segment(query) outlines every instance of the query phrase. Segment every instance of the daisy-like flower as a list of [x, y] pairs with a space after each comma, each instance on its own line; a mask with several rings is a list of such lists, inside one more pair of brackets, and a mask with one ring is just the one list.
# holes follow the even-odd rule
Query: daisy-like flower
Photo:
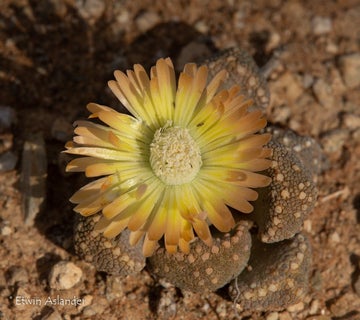
[[252, 102], [239, 94], [240, 88], [236, 86], [220, 92], [219, 87], [226, 76], [226, 71], [221, 71], [208, 83], [208, 70], [206, 66], [198, 67], [194, 64], [186, 64], [177, 82], [172, 61], [168, 58], [159, 60], [151, 69], [150, 78], [142, 66], [137, 64], [128, 72], [115, 71], [115, 80], [108, 83], [110, 88], [132, 115], [120, 113], [106, 106], [90, 103], [87, 107], [91, 114], [90, 118], [98, 118], [104, 125], [89, 121], [77, 121], [73, 141], [66, 144], [67, 153], [83, 156], [70, 161], [66, 171], [84, 171], [87, 177], [101, 177], [86, 185], [74, 194], [70, 200], [78, 205], [73, 209], [86, 217], [102, 211], [102, 216], [96, 226], [107, 238], [113, 238], [126, 228], [131, 231], [130, 243], [134, 245], [143, 238], [143, 254], [148, 257], [153, 253], [159, 240], [163, 237], [166, 249], [173, 254], [179, 247], [184, 253], [189, 253], [189, 244], [196, 235], [210, 246], [212, 241], [209, 225], [213, 225], [222, 232], [228, 232], [234, 227], [235, 222], [229, 207], [244, 213], [250, 213], [254, 208], [249, 202], [257, 199], [258, 193], [252, 189], [267, 186], [270, 182], [270, 178], [259, 173], [269, 167], [271, 150], [263, 146], [270, 140], [270, 134], [257, 134], [267, 123], [260, 110], [249, 112], [248, 108]]

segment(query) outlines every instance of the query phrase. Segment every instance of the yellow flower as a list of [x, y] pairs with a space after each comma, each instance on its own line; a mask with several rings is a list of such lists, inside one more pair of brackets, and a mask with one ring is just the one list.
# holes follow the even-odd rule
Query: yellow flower
[[255, 134], [266, 126], [266, 121], [261, 111], [248, 112], [248, 108], [252, 102], [239, 94], [239, 87], [235, 86], [228, 90], [218, 90], [227, 72], [222, 70], [208, 83], [208, 70], [206, 66], [198, 67], [194, 64], [186, 64], [177, 82], [172, 61], [168, 58], [158, 60], [156, 66], [152, 67], [149, 77], [141, 65], [134, 65], [134, 70], [128, 70], [126, 74], [120, 71], [114, 73], [116, 80], [108, 82], [112, 91], [132, 115], [122, 114], [108, 107], [92, 103], [87, 106], [92, 118], [97, 118], [108, 126], [88, 121], [77, 121], [74, 140], [66, 145], [67, 153], [84, 156], [73, 160], [67, 165], [67, 171], [84, 171], [87, 177], [101, 177], [86, 185], [74, 194], [70, 200], [78, 205], [73, 209], [85, 217], [102, 211], [102, 216], [96, 227], [108, 238], [114, 237], [127, 228], [131, 231], [130, 243], [135, 244], [143, 238], [143, 253], [146, 257], [152, 254], [163, 235], [166, 248], [169, 252], [176, 252], [178, 247], [185, 253], [189, 252], [189, 244], [196, 235], [210, 246], [212, 240], [209, 225], [213, 225], [222, 232], [227, 232], [234, 227], [235, 222], [228, 206], [244, 213], [249, 213], [254, 209], [249, 202], [257, 199], [257, 192], [251, 188], [264, 187], [270, 183], [270, 178], [255, 172], [267, 169], [270, 163], [271, 150], [263, 147], [270, 139], [270, 134]]

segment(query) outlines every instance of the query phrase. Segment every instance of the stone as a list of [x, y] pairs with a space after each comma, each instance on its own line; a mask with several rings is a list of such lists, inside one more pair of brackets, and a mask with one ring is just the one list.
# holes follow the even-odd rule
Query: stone
[[23, 147], [20, 180], [20, 187], [22, 194], [22, 212], [26, 226], [33, 226], [37, 213], [41, 211], [41, 206], [45, 199], [46, 193], [47, 162], [45, 147], [45, 143], [42, 135], [38, 134], [30, 137], [25, 142]]
[[53, 138], [59, 141], [64, 142], [71, 140], [72, 135], [73, 131], [73, 127], [70, 124], [65, 118], [61, 117], [57, 117], [54, 121], [54, 122], [51, 129], [51, 134]]
[[297, 303], [289, 306], [287, 308], [288, 311], [292, 313], [295, 312], [299, 312], [303, 310], [304, 310], [304, 303], [301, 301]]
[[360, 116], [352, 113], [347, 113], [343, 115], [342, 119], [344, 126], [350, 130], [356, 130], [360, 128]]
[[270, 312], [266, 317], [265, 319], [268, 320], [278, 320], [279, 318], [279, 313], [277, 312]]
[[86, 20], [89, 20], [90, 23], [94, 23], [97, 20], [104, 14], [105, 8], [105, 2], [101, 0], [75, 0], [75, 5], [81, 17]]
[[360, 297], [360, 276], [359, 274], [353, 283], [353, 287], [356, 294]]
[[0, 173], [7, 172], [13, 170], [14, 170], [15, 167], [18, 159], [17, 155], [15, 154], [11, 151], [6, 151], [5, 153], [1, 154], [0, 155]]
[[65, 290], [69, 289], [73, 287], [80, 282], [83, 273], [81, 269], [71, 262], [65, 261], [60, 261], [52, 267], [49, 276], [49, 284], [50, 288], [57, 290]]
[[42, 317], [41, 316], [41, 320], [62, 320], [62, 318], [59, 312], [55, 309], [52, 309], [52, 308], [46, 313], [47, 314]]
[[334, 153], [340, 152], [348, 138], [349, 138], [349, 133], [347, 129], [336, 129], [326, 132], [322, 138], [322, 144], [325, 152], [329, 154]]
[[337, 297], [333, 303], [331, 303], [330, 307], [331, 315], [335, 317], [340, 317], [344, 316], [352, 311], [356, 311], [360, 310], [360, 297], [351, 292], [347, 292], [338, 297]]
[[315, 16], [312, 20], [311, 22], [312, 28], [313, 33], [316, 35], [321, 35], [330, 33], [332, 29], [332, 22], [330, 18], [328, 17]]
[[4, 153], [4, 152], [8, 151], [12, 148], [13, 144], [13, 136], [12, 134], [8, 134], [4, 133], [6, 134], [0, 134], [0, 154]]
[[276, 93], [277, 91], [279, 95], [284, 95], [288, 103], [292, 104], [294, 103], [300, 98], [304, 91], [304, 89], [302, 86], [301, 81], [299, 81], [297, 77], [290, 72], [286, 72], [282, 74], [272, 86], [272, 92]]
[[334, 96], [333, 95], [333, 91], [331, 85], [326, 82], [322, 79], [320, 78], [315, 81], [312, 88], [316, 98], [319, 102], [324, 108], [330, 109], [334, 106], [335, 100]]
[[86, 307], [91, 305], [93, 301], [93, 296], [88, 294], [88, 295], [83, 296], [82, 299], [83, 302], [77, 306], [77, 308], [80, 312], [81, 311]]
[[28, 273], [26, 269], [24, 267], [20, 266], [13, 266], [9, 268], [10, 269], [6, 272], [7, 276], [7, 284], [11, 286], [18, 285], [22, 285], [28, 283], [29, 279]]
[[5, 132], [3, 131], [9, 130], [14, 123], [16, 119], [16, 114], [14, 109], [8, 106], [0, 106], [0, 132]]
[[354, 54], [349, 54], [341, 56], [339, 60], [339, 67], [343, 77], [345, 84], [350, 88], [354, 88], [360, 85], [360, 53], [352, 53]]
[[160, 22], [160, 18], [158, 14], [155, 12], [149, 11], [145, 11], [137, 16], [135, 20], [135, 23], [137, 27], [141, 32], [145, 32], [149, 30], [154, 27]]
[[229, 294], [234, 303], [239, 303], [243, 309], [250, 311], [270, 311], [281, 310], [293, 304], [299, 303], [307, 292], [311, 260], [311, 253], [309, 241], [303, 234], [297, 234], [294, 238], [272, 244], [265, 244], [254, 238], [250, 257], [247, 268], [229, 284]]
[[6, 225], [4, 227], [3, 225], [0, 229], [0, 234], [3, 236], [7, 236], [11, 234], [13, 230], [12, 229], [12, 228]]
[[182, 70], [185, 64], [189, 61], [203, 61], [205, 57], [210, 55], [210, 50], [204, 41], [196, 40], [189, 43], [183, 47], [182, 48], [180, 52], [176, 61], [176, 70]]
[[105, 298], [98, 298], [95, 303], [91, 304], [92, 305], [87, 306], [83, 309], [82, 314], [84, 317], [88, 317], [98, 315], [104, 312], [108, 304]]

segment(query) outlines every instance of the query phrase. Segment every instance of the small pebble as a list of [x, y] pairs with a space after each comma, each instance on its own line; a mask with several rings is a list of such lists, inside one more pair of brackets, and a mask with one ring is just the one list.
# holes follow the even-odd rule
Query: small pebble
[[98, 298], [95, 303], [84, 308], [82, 314], [84, 317], [88, 317], [100, 314], [104, 311], [108, 304], [105, 298]]
[[335, 153], [341, 150], [345, 143], [348, 139], [349, 133], [347, 130], [343, 129], [334, 129], [334, 130], [327, 132], [323, 137], [322, 142], [324, 150], [327, 153]]
[[136, 17], [135, 22], [135, 23], [137, 27], [141, 32], [145, 32], [149, 30], [159, 23], [160, 22], [160, 18], [158, 14], [155, 12], [149, 11], [145, 11]]
[[317, 99], [321, 105], [325, 108], [329, 109], [333, 107], [335, 102], [332, 89], [330, 85], [322, 79], [317, 79], [313, 85], [313, 91]]
[[209, 31], [209, 27], [206, 23], [205, 21], [201, 20], [196, 23], [195, 24], [194, 26], [197, 31], [203, 34], [205, 34]]
[[297, 78], [291, 73], [287, 72], [277, 79], [274, 90], [280, 93], [281, 94], [285, 94], [286, 98], [290, 103], [294, 103], [302, 94], [304, 90]]
[[314, 315], [316, 316], [311, 316], [306, 318], [306, 320], [331, 320], [332, 318], [326, 315]]
[[0, 154], [4, 153], [6, 151], [10, 150], [12, 148], [13, 144], [13, 135], [11, 134], [0, 134]]
[[12, 228], [8, 226], [3, 226], [1, 229], [0, 234], [3, 236], [7, 236], [11, 234], [12, 232]]
[[54, 122], [51, 129], [51, 134], [53, 138], [59, 141], [64, 142], [70, 141], [73, 133], [73, 128], [70, 123], [69, 121], [62, 117], [57, 117]]
[[293, 320], [293, 319], [289, 312], [285, 311], [283, 313], [282, 311], [279, 315], [279, 320]]
[[52, 289], [59, 290], [64, 290], [69, 289], [75, 286], [80, 280], [82, 276], [82, 270], [73, 263], [66, 261], [61, 261], [54, 265], [51, 270], [49, 276], [49, 285]]
[[206, 44], [202, 42], [196, 40], [189, 43], [182, 48], [180, 52], [176, 61], [176, 69], [178, 70], [182, 70], [185, 64], [189, 61], [195, 61], [200, 59], [201, 60], [205, 57], [210, 55], [210, 50]]
[[344, 79], [345, 84], [350, 88], [354, 88], [360, 85], [360, 53], [352, 53], [354, 54], [343, 55], [339, 60], [339, 64], [340, 70]]
[[312, 300], [310, 304], [309, 313], [310, 315], [314, 315], [318, 313], [319, 311], [319, 300], [315, 300], [317, 299], [313, 300]]
[[55, 309], [51, 309], [47, 314], [42, 317], [41, 316], [41, 320], [62, 320], [62, 318], [59, 312]]
[[124, 296], [124, 289], [123, 287], [122, 278], [118, 276], [107, 275], [109, 276], [106, 279], [106, 299], [109, 301], [120, 298]]
[[18, 266], [12, 266], [7, 272], [7, 281], [8, 285], [12, 286], [16, 284], [23, 284], [28, 283], [29, 279], [27, 271], [24, 267]]
[[340, 242], [341, 240], [340, 236], [339, 236], [338, 232], [334, 231], [336, 232], [331, 233], [329, 236], [329, 241], [334, 244], [336, 244]]
[[99, 19], [103, 14], [105, 10], [105, 1], [99, 0], [76, 0], [75, 2], [75, 6], [76, 6], [81, 17], [86, 20], [95, 21]]
[[93, 296], [91, 295], [86, 295], [82, 297], [82, 300], [83, 302], [77, 306], [77, 309], [80, 311], [84, 309], [86, 307], [92, 304], [93, 300]]
[[14, 122], [15, 122], [16, 114], [13, 108], [12, 108], [8, 106], [0, 106], [0, 132], [2, 132], [9, 129]]
[[304, 304], [302, 301], [296, 304], [291, 305], [286, 309], [290, 312], [298, 312], [303, 310], [304, 308]]
[[336, 299], [335, 302], [330, 305], [330, 310], [332, 314], [332, 316], [339, 317], [340, 317], [344, 316], [352, 311], [360, 310], [360, 298], [356, 295], [350, 292], [347, 292], [341, 296]]
[[46, 192], [47, 161], [45, 147], [45, 142], [43, 136], [39, 134], [28, 138], [23, 147], [20, 183], [20, 188], [23, 195], [22, 198], [22, 211], [26, 225], [29, 226], [33, 225], [36, 216], [45, 198]]
[[279, 313], [277, 312], [273, 312], [269, 313], [266, 317], [266, 320], [278, 320], [279, 318]]
[[353, 130], [358, 130], [356, 129], [360, 128], [360, 116], [350, 113], [346, 113], [345, 115], [344, 113], [343, 120], [342, 118], [344, 124], [348, 129]]
[[332, 28], [332, 23], [331, 19], [327, 17], [315, 16], [312, 20], [312, 30], [315, 35], [321, 35], [326, 34], [331, 32]]
[[15, 168], [18, 158], [12, 151], [8, 151], [0, 155], [0, 173], [7, 172], [12, 170]]
[[358, 275], [356, 280], [354, 281], [353, 286], [355, 292], [360, 298], [360, 275]]

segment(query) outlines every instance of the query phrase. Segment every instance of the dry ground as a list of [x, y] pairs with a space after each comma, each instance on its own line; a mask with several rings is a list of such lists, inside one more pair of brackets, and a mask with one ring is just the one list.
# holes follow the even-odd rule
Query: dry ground
[[[10, 106], [16, 113], [16, 122], [1, 131], [1, 153], [9, 149], [19, 158], [15, 169], [0, 174], [0, 319], [235, 319], [242, 316], [246, 319], [286, 320], [291, 319], [360, 319], [360, 88], [359, 71], [349, 80], [349, 72], [342, 63], [344, 56], [360, 52], [360, 0], [309, 1], [261, 0], [250, 1], [224, 0], [143, 1], [57, 0], [1, 0], [0, 5], [0, 106]], [[143, 63], [148, 67], [160, 56], [170, 56], [180, 65], [187, 60], [233, 45], [245, 47], [262, 67], [270, 58], [278, 56], [268, 78], [273, 101], [268, 109], [270, 120], [316, 139], [323, 145], [329, 166], [319, 179], [319, 197], [317, 206], [305, 222], [304, 229], [309, 236], [313, 247], [313, 267], [311, 277], [311, 289], [304, 301], [285, 310], [263, 313], [236, 315], [232, 303], [215, 294], [204, 295], [181, 292], [175, 288], [158, 284], [144, 270], [140, 275], [120, 280], [96, 272], [93, 267], [81, 261], [73, 254], [71, 241], [73, 214], [68, 199], [78, 183], [77, 177], [63, 174], [64, 159], [58, 155], [71, 131], [70, 125], [75, 119], [86, 115], [85, 105], [91, 101], [118, 107], [106, 86], [115, 68], [123, 69], [131, 67], [133, 63]], [[45, 202], [32, 227], [25, 227], [21, 213], [21, 156], [24, 142], [37, 132], [45, 138], [48, 173]], [[72, 289], [61, 291], [50, 290], [47, 280], [50, 268], [59, 260], [71, 260], [83, 270], [82, 281]], [[35, 305], [16, 303], [16, 295], [35, 297], [85, 297], [87, 306]]]

